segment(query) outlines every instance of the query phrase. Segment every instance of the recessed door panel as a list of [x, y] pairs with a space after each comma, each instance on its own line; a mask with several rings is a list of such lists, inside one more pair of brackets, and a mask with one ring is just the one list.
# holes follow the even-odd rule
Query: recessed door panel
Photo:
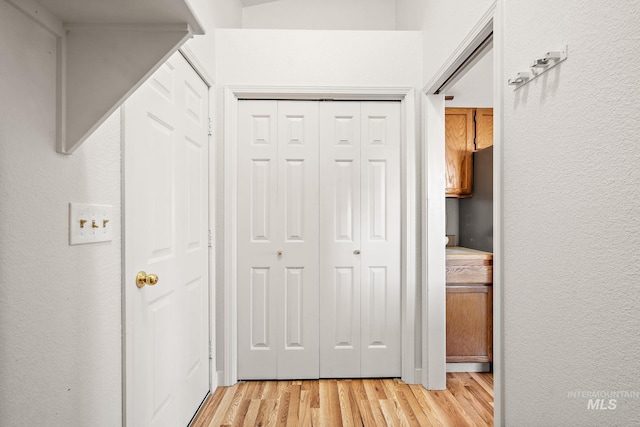
[[386, 160], [372, 160], [367, 163], [369, 177], [369, 199], [370, 205], [367, 211], [369, 217], [367, 222], [369, 223], [368, 236], [368, 240], [377, 240], [382, 241], [386, 240], [387, 210], [387, 185]]
[[204, 152], [202, 145], [192, 139], [188, 136], [185, 140], [187, 161], [187, 202], [186, 206], [187, 210], [188, 221], [186, 225], [188, 230], [187, 235], [187, 250], [193, 251], [194, 250], [202, 249], [204, 239], [201, 230], [209, 226], [203, 223], [204, 218], [202, 214], [204, 206], [204, 200], [202, 188], [203, 184], [209, 178], [205, 176], [201, 160], [203, 156]]
[[270, 268], [252, 268], [250, 289], [251, 323], [250, 337], [252, 350], [261, 349], [270, 349], [269, 324], [269, 315], [271, 308], [269, 302], [269, 295], [272, 284], [270, 280]]
[[289, 242], [295, 241], [300, 242], [304, 241], [305, 211], [304, 207], [305, 201], [305, 163], [303, 160], [291, 159], [285, 159], [285, 180], [286, 178], [284, 199], [285, 207], [285, 240]]
[[251, 180], [251, 188], [250, 190], [251, 204], [249, 208], [251, 217], [251, 234], [253, 242], [270, 240], [271, 232], [270, 228], [272, 224], [270, 216], [273, 195], [269, 186], [272, 183], [270, 179], [271, 175], [271, 160], [252, 159], [250, 172]]
[[302, 332], [304, 328], [302, 316], [303, 308], [302, 301], [302, 297], [304, 289], [304, 268], [287, 268], [285, 275], [285, 347], [287, 350], [304, 349]]
[[354, 270], [351, 266], [346, 268], [336, 268], [333, 289], [334, 300], [332, 305], [336, 310], [332, 313], [335, 318], [334, 348], [339, 349], [354, 349], [354, 324], [360, 320], [353, 316], [354, 310], [355, 297], [354, 292], [355, 288], [354, 277]]

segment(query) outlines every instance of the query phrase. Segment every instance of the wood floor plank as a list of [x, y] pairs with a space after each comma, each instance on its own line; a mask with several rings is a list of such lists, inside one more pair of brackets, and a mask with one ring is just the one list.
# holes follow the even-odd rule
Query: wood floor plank
[[406, 388], [396, 388], [396, 397], [410, 426], [420, 427], [429, 425], [429, 421], [419, 405], [410, 389], [405, 384]]
[[202, 404], [200, 409], [196, 415], [193, 419], [190, 425], [192, 427], [202, 427], [204, 422], [212, 417], [215, 410], [211, 402], [215, 394], [213, 393], [208, 395], [204, 402]]
[[354, 427], [355, 423], [354, 424], [353, 410], [351, 405], [350, 392], [350, 386], [347, 381], [340, 381], [336, 382], [338, 401], [340, 409], [342, 426], [347, 427]]
[[301, 385], [300, 393], [299, 408], [298, 414], [298, 418], [300, 425], [305, 426], [310, 426], [311, 424], [310, 391], [308, 390], [303, 390]]
[[407, 426], [406, 420], [402, 419], [398, 416], [398, 412], [397, 403], [392, 399], [380, 399], [379, 402], [382, 413], [386, 421], [387, 425], [392, 426]]
[[[328, 392], [329, 402], [328, 400], [329, 423], [326, 425], [335, 426], [340, 426], [342, 422], [342, 418], [341, 407], [339, 399], [337, 384], [337, 380], [328, 380]], [[321, 407], [322, 409], [322, 402]]]
[[244, 419], [243, 427], [253, 427], [257, 425], [256, 421], [258, 416], [258, 412], [260, 408], [262, 401], [259, 399], [251, 399], [248, 407], [246, 415]]
[[413, 385], [408, 385], [418, 405], [422, 410], [428, 420], [425, 425], [432, 426], [442, 426], [447, 425], [445, 421], [446, 417], [441, 408], [428, 402], [424, 395], [427, 391], [422, 385], [412, 384]]
[[190, 427], [249, 427], [253, 426], [312, 427], [394, 427], [398, 426], [423, 427], [431, 426], [474, 427], [489, 426], [493, 425], [493, 376], [489, 373], [449, 373], [447, 377], [447, 390], [429, 391], [420, 385], [408, 385], [398, 379], [373, 379], [301, 381], [251, 381], [239, 383], [232, 387], [220, 387], [206, 399]]
[[477, 373], [473, 372], [468, 374], [491, 396], [493, 396], [493, 389], [494, 391], [493, 382], [493, 378], [492, 374], [484, 373]]
[[212, 418], [208, 424], [205, 424], [209, 427], [217, 427], [221, 424], [224, 417], [235, 395], [236, 389], [235, 387], [223, 387], [224, 395], [221, 400]]
[[233, 396], [226, 413], [222, 421], [222, 425], [231, 425], [236, 417], [244, 398], [245, 392], [247, 388], [247, 383], [243, 382], [244, 383], [239, 383]]
[[300, 400], [301, 390], [301, 386], [300, 382], [296, 382], [299, 384], [294, 383], [290, 386], [289, 391], [290, 395], [288, 412], [285, 425], [287, 427], [297, 427], [299, 424], [299, 415], [301, 399]]
[[356, 388], [353, 387], [360, 382], [356, 380], [349, 382], [348, 393], [348, 397], [350, 404], [351, 410], [353, 414], [353, 421], [355, 427], [362, 427], [363, 423], [362, 416], [358, 404], [358, 400]]

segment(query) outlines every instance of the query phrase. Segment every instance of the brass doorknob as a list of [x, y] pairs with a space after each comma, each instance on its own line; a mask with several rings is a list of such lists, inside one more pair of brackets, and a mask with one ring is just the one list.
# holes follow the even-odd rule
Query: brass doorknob
[[136, 279], [136, 283], [139, 288], [143, 288], [146, 284], [152, 286], [157, 284], [158, 280], [159, 280], [157, 275], [155, 274], [148, 274], [144, 271], [141, 271], [137, 274]]
[[353, 254], [358, 255], [362, 252], [361, 251], [356, 249], [356, 250], [353, 251]]
[[278, 256], [282, 256], [283, 252], [282, 250], [278, 250], [277, 253]]

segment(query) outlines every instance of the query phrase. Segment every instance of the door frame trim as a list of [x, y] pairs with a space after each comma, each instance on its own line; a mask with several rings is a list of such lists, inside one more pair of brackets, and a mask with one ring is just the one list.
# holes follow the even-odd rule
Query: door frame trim
[[429, 235], [436, 234], [430, 241], [437, 241], [437, 236], [444, 236], [445, 228], [444, 165], [444, 96], [447, 88], [436, 94], [439, 88], [485, 39], [488, 34], [493, 30], [493, 107], [494, 111], [493, 198], [493, 358], [494, 388], [494, 426], [503, 426], [505, 421], [504, 394], [504, 375], [503, 262], [504, 257], [502, 216], [503, 184], [502, 180], [503, 147], [504, 37], [504, 0], [494, 0], [487, 8], [464, 39], [421, 91], [420, 95], [425, 114], [423, 166], [423, 198], [427, 204], [423, 221], [423, 319], [423, 385], [428, 389], [446, 389], [446, 322], [444, 309], [446, 305], [445, 286], [445, 246], [429, 242]]
[[224, 302], [223, 306], [224, 336], [217, 342], [223, 345], [223, 371], [220, 379], [222, 384], [228, 386], [237, 383], [237, 255], [237, 130], [238, 100], [243, 99], [309, 100], [352, 100], [401, 101], [401, 187], [401, 219], [401, 322], [402, 344], [402, 380], [408, 383], [420, 383], [420, 370], [416, 370], [415, 349], [417, 265], [417, 232], [418, 228], [417, 167], [418, 162], [415, 121], [415, 95], [413, 87], [307, 87], [285, 86], [224, 86], [224, 279], [223, 284]]

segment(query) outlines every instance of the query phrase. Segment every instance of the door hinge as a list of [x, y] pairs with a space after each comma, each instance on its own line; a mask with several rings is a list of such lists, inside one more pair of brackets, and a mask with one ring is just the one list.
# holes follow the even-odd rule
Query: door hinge
[[213, 346], [212, 341], [209, 341], [208, 354], [209, 352], [209, 359], [212, 360], [213, 348]]
[[212, 248], [212, 232], [209, 228], [208, 233], [208, 247], [211, 248]]
[[208, 121], [208, 136], [212, 136], [213, 132], [212, 125], [212, 120], [209, 116]]

